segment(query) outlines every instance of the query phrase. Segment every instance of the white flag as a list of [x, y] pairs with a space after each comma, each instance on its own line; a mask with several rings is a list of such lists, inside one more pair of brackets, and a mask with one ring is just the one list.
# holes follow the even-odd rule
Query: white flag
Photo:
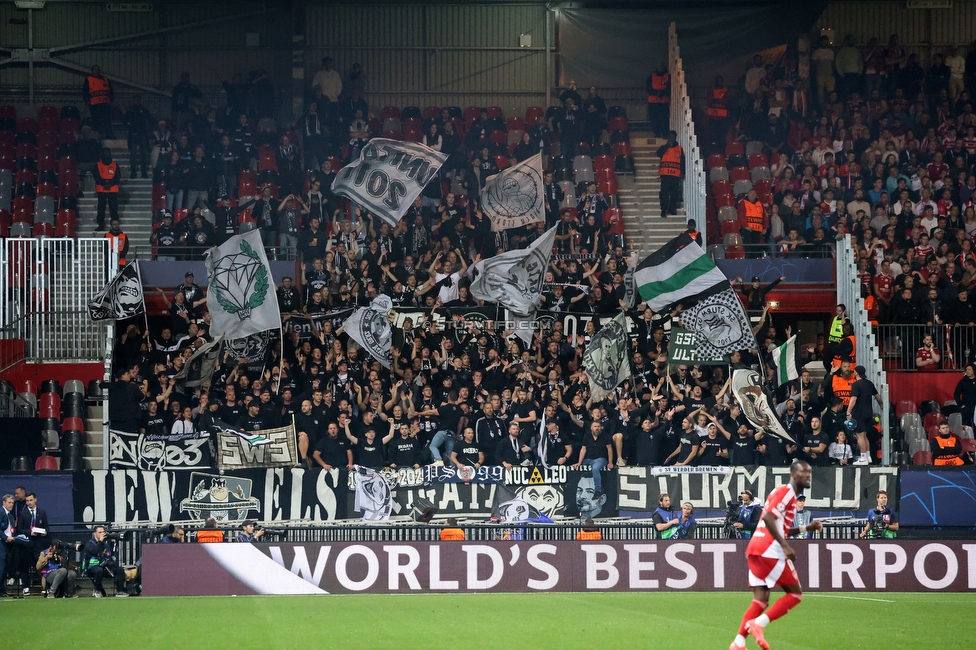
[[757, 343], [749, 320], [738, 297], [731, 288], [727, 288], [702, 300], [690, 308], [681, 312], [680, 319], [684, 327], [695, 333], [698, 345], [698, 355], [707, 358], [721, 357], [738, 350], [743, 350], [757, 347]]
[[605, 323], [592, 339], [582, 357], [582, 364], [586, 373], [592, 397], [595, 403], [601, 401], [623, 381], [632, 375], [629, 356], [626, 313], [621, 312], [612, 320]]
[[737, 369], [732, 372], [731, 385], [732, 391], [746, 418], [755, 428], [763, 430], [767, 434], [776, 436], [795, 444], [794, 438], [785, 430], [762, 387], [761, 378], [758, 372], [745, 369]]
[[192, 390], [210, 382], [215, 371], [221, 348], [222, 337], [218, 337], [198, 348], [184, 364], [180, 371], [173, 378], [179, 392], [183, 393], [188, 389]]
[[781, 346], [776, 349], [773, 354], [773, 362], [777, 369], [777, 374], [778, 384], [781, 385], [798, 378], [799, 374], [796, 365], [796, 336], [793, 335]]
[[[509, 310], [518, 321], [527, 323], [534, 319], [542, 292], [546, 271], [548, 267], [556, 234], [556, 226], [542, 235], [525, 250], [515, 250], [475, 263], [468, 272], [475, 278], [470, 287], [471, 294], [476, 299], [494, 302]], [[532, 334], [531, 328], [516, 328], [517, 335], [527, 344], [531, 344]]]
[[382, 473], [366, 467], [355, 465], [352, 474], [355, 478], [355, 492], [354, 511], [363, 513], [363, 520], [370, 521], [384, 521], [389, 519], [393, 505], [392, 493], [388, 484]]
[[637, 251], [632, 251], [627, 262], [627, 270], [624, 277], [624, 305], [627, 310], [633, 309], [636, 303], [637, 289], [635, 279], [635, 274], [638, 256]]
[[421, 144], [378, 138], [370, 141], [363, 148], [358, 159], [342, 168], [333, 181], [332, 190], [337, 195], [346, 197], [395, 227], [404, 214], [429, 182], [437, 182], [437, 173], [449, 155], [431, 149]]
[[392, 327], [390, 318], [393, 307], [392, 300], [387, 296], [382, 294], [376, 297], [369, 306], [360, 308], [349, 317], [343, 325], [344, 331], [387, 369], [391, 368], [393, 359], [391, 351], [392, 339]]
[[221, 245], [208, 250], [205, 261], [209, 277], [209, 285], [207, 295], [207, 306], [212, 318], [211, 334], [229, 339], [236, 339], [267, 330], [280, 328], [281, 324], [276, 293], [274, 289], [269, 265], [259, 231], [255, 230], [231, 238]]
[[545, 221], [545, 202], [542, 159], [539, 153], [487, 179], [480, 196], [481, 208], [491, 221], [492, 231], [498, 231], [519, 227], [529, 223]]
[[144, 299], [144, 295], [138, 261], [126, 266], [101, 290], [89, 300], [88, 307], [91, 320], [96, 321], [130, 318], [146, 311]]

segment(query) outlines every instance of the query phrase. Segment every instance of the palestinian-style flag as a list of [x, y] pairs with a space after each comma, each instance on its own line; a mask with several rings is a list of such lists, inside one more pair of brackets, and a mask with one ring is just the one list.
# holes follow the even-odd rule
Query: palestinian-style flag
[[729, 281], [697, 243], [686, 234], [681, 234], [642, 261], [638, 266], [634, 276], [640, 295], [654, 311], [661, 311], [678, 303], [690, 304], [729, 287]]

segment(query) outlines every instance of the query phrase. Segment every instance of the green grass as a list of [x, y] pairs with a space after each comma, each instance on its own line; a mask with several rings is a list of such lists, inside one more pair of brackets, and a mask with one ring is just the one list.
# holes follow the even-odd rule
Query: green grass
[[[31, 629], [28, 648], [189, 648], [363, 648], [553, 648], [728, 648], [751, 596], [746, 593], [581, 593], [377, 596], [152, 598], [51, 600], [33, 599], [0, 602], [3, 619]], [[972, 616], [976, 608], [976, 594], [917, 594], [859, 593], [848, 596], [810, 594], [786, 617], [769, 625], [766, 637], [773, 649], [880, 648], [973, 648]], [[749, 649], [757, 648], [750, 638]]]

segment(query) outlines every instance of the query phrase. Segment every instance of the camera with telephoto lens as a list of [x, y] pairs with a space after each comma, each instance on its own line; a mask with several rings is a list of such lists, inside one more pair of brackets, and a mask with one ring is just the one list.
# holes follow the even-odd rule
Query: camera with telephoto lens
[[738, 520], [739, 511], [742, 504], [742, 499], [740, 495], [736, 501], [727, 501], [727, 510], [724, 521], [723, 526], [726, 538], [731, 539], [735, 539], [739, 538], [739, 531], [734, 525]]
[[885, 537], [885, 533], [888, 529], [888, 525], [884, 518], [885, 513], [874, 510], [871, 523], [870, 533], [871, 537], [880, 539]]

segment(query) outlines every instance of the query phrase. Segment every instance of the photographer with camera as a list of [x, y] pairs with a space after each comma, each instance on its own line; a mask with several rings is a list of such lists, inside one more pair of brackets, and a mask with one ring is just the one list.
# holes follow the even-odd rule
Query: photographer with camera
[[899, 526], [897, 514], [888, 507], [888, 494], [882, 490], [877, 493], [877, 506], [868, 513], [868, 520], [859, 537], [871, 539], [895, 539]]
[[249, 543], [259, 541], [264, 535], [266, 531], [262, 528], [256, 528], [256, 522], [252, 520], [246, 520], [241, 525], [242, 533], [238, 535], [236, 542]]
[[67, 598], [76, 598], [75, 585], [78, 576], [77, 572], [67, 566], [66, 557], [68, 548], [59, 541], [55, 540], [50, 547], [41, 551], [36, 564], [36, 569], [41, 576], [47, 592], [47, 598], [55, 598], [60, 588], [64, 586], [62, 597]]
[[760, 520], [762, 512], [762, 505], [754, 500], [754, 494], [749, 490], [743, 490], [738, 502], [729, 502], [729, 511], [726, 517], [726, 523], [732, 538], [747, 539], [751, 538]]
[[117, 597], [125, 597], [129, 595], [125, 590], [125, 573], [119, 565], [116, 557], [114, 540], [108, 538], [105, 527], [100, 525], [94, 528], [92, 539], [87, 542], [84, 548], [82, 567], [84, 573], [92, 582], [94, 588], [93, 596], [97, 598], [107, 596], [102, 584], [104, 577], [108, 575], [114, 579]]

